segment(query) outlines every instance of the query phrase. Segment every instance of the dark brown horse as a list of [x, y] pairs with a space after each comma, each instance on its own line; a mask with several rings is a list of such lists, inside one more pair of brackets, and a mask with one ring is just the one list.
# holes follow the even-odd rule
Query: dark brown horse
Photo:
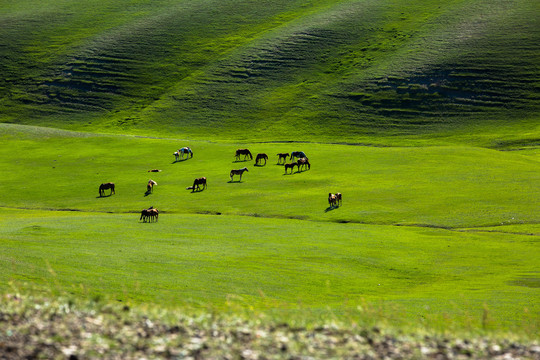
[[235, 155], [237, 161], [239, 161], [241, 155], [244, 155], [244, 160], [246, 160], [249, 155], [250, 160], [253, 160], [253, 157], [250, 151], [251, 150], [245, 149], [237, 149]]
[[342, 194], [338, 192], [338, 193], [335, 194], [336, 198], [336, 203], [339, 207], [342, 203]]
[[238, 175], [240, 176], [240, 180], [238, 181], [241, 181], [241, 178], [244, 172], [249, 170], [245, 167], [244, 168], [235, 170], [231, 170], [230, 173], [230, 178], [232, 182], [233, 180], [234, 175]]
[[202, 185], [202, 189], [205, 189], [207, 186], [207, 181], [206, 177], [202, 177], [194, 180], [193, 186], [191, 187], [193, 192], [194, 192], [196, 188], [198, 192], [199, 191], [201, 190], [200, 186]]
[[107, 183], [102, 183], [99, 187], [99, 193], [100, 197], [104, 196], [105, 190], [110, 189], [110, 195], [115, 194], [115, 184], [111, 182]]
[[289, 153], [278, 153], [277, 156], [279, 157], [278, 160], [278, 164], [281, 164], [281, 160], [283, 160], [283, 164], [285, 164], [286, 161], [288, 156], [289, 156]]
[[301, 168], [304, 167], [302, 168], [308, 167], [306, 168], [310, 169], [310, 164], [308, 159], [304, 157], [305, 158], [302, 158], [298, 159], [297, 164], [298, 162], [298, 170], [300, 171]]
[[289, 168], [291, 169], [291, 173], [292, 175], [295, 166], [298, 166], [298, 163], [297, 162], [293, 162], [291, 163], [285, 164], [285, 173], [286, 175]]
[[263, 153], [260, 153], [256, 155], [255, 165], [259, 165], [259, 162], [263, 160], [264, 160], [264, 164], [265, 166], [268, 158], [267, 154]]

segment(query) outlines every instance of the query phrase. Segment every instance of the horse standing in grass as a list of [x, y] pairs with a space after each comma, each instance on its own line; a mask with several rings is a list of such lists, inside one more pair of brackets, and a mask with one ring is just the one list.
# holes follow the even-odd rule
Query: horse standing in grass
[[148, 194], [153, 192], [153, 186], [158, 184], [153, 180], [149, 180], [148, 184], [147, 185], [147, 192]]
[[253, 157], [249, 149], [237, 149], [235, 155], [237, 161], [239, 161], [241, 155], [244, 155], [244, 160], [246, 160], [249, 155], [251, 161], [252, 159], [253, 161]]
[[268, 158], [267, 154], [263, 153], [260, 153], [256, 155], [255, 165], [259, 165], [259, 162], [263, 160], [264, 160], [264, 164], [265, 166]]
[[336, 198], [336, 203], [339, 207], [342, 203], [342, 194], [338, 192], [338, 193], [335, 194]]
[[297, 162], [293, 162], [291, 163], [285, 164], [284, 170], [285, 168], [285, 173], [286, 175], [289, 168], [291, 169], [291, 173], [292, 175], [295, 166], [299, 167]]
[[298, 169], [300, 172], [300, 168], [303, 167], [305, 169], [306, 166], [309, 170], [310, 168], [310, 164], [308, 159], [304, 157], [299, 159], [298, 158], [297, 164], [298, 162]]
[[197, 188], [197, 191], [201, 190], [200, 185], [204, 186], [203, 187], [202, 189], [204, 190], [207, 186], [207, 181], [206, 177], [202, 177], [194, 180], [193, 186], [191, 186], [193, 193]]
[[244, 168], [236, 170], [231, 170], [230, 174], [230, 178], [232, 182], [233, 180], [234, 175], [238, 175], [240, 176], [240, 180], [238, 181], [241, 181], [242, 175], [245, 171], [249, 171], [248, 170], [245, 166]]
[[335, 194], [329, 193], [328, 200], [330, 208], [331, 207], [335, 207], [337, 204], [337, 198]]
[[148, 208], [150, 209], [143, 209], [141, 212], [140, 220], [143, 220], [143, 222], [147, 222], [147, 220], [151, 223], [154, 219], [157, 223], [158, 220], [159, 212], [158, 210], [153, 208], [153, 207]]
[[99, 193], [100, 197], [104, 196], [105, 190], [110, 189], [110, 195], [115, 194], [115, 184], [111, 182], [107, 183], [102, 183], [99, 187]]
[[185, 153], [186, 156], [186, 160], [188, 158], [192, 158], [193, 156], [193, 151], [188, 147], [184, 147], [178, 150], [178, 151], [180, 154], [180, 158], [182, 159]]
[[281, 164], [281, 160], [283, 160], [283, 164], [285, 164], [286, 161], [290, 154], [288, 153], [279, 153], [277, 154], [278, 158], [278, 164]]
[[292, 160], [294, 158], [307, 158], [306, 154], [304, 152], [300, 151], [293, 151], [290, 156], [290, 160]]

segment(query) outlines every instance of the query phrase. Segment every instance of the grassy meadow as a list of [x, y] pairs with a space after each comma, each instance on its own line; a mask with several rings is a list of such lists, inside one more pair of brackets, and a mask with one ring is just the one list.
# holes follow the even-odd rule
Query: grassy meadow
[[[274, 0], [270, 1], [224, 0], [44, 0], [0, 1], [0, 167], [3, 171], [0, 200], [0, 292], [30, 292], [152, 306], [214, 312], [266, 313], [277, 319], [316, 322], [343, 319], [401, 327], [511, 332], [536, 338], [540, 328], [540, 247], [540, 47], [539, 2], [524, 0], [415, 0], [404, 3], [393, 0]], [[303, 150], [309, 157], [311, 169], [286, 175], [275, 154]], [[237, 147], [270, 155], [265, 167], [233, 158]], [[159, 223], [139, 222], [140, 210], [152, 206], [160, 210]], [[172, 152], [187, 145], [194, 150], [194, 158], [176, 162]], [[107, 181], [116, 183], [116, 195], [99, 197], [98, 185]], [[204, 175], [209, 188], [195, 193], [185, 188]], [[327, 193], [342, 192], [343, 206], [329, 208]], [[247, 166], [242, 181], [229, 181], [229, 171]], [[149, 178], [158, 182], [153, 193], [145, 193]]]
[[[538, 203], [529, 200], [539, 197], [540, 165], [536, 155], [463, 146], [383, 147], [319, 144], [247, 143], [239, 144], [90, 134], [23, 126], [2, 125], [1, 167], [10, 169], [3, 182], [2, 210], [2, 282], [4, 291], [19, 288], [111, 299], [128, 303], [154, 303], [166, 307], [206, 308], [223, 311], [238, 309], [275, 312], [284, 317], [299, 313], [308, 318], [323, 316], [360, 316], [358, 308], [367, 307], [373, 319], [438, 328], [450, 327], [534, 331], [538, 325]], [[274, 154], [298, 149], [308, 153], [312, 169], [286, 175]], [[247, 147], [271, 154], [266, 166], [254, 167], [254, 161], [236, 161], [234, 153], [237, 147]], [[159, 223], [140, 223], [139, 210], [152, 206], [160, 209]], [[195, 177], [207, 176], [208, 188], [200, 193], [186, 190]], [[176, 162], [172, 153], [181, 146], [191, 146], [195, 157]], [[99, 197], [97, 185], [109, 181], [116, 182], [116, 195]], [[343, 205], [332, 210], [327, 203], [328, 191], [344, 193]], [[248, 166], [242, 181], [229, 181], [229, 170]], [[146, 182], [151, 178], [158, 182], [152, 194], [146, 194]], [[160, 173], [149, 173], [148, 169], [161, 169]], [[489, 319], [483, 317], [487, 308]]]

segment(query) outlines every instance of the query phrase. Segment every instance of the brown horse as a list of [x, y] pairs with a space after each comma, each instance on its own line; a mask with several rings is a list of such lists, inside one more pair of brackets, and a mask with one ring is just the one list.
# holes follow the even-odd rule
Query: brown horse
[[100, 197], [104, 196], [105, 190], [110, 189], [110, 195], [115, 194], [115, 184], [111, 182], [107, 183], [102, 183], [99, 187], [99, 193]]
[[255, 165], [259, 165], [259, 162], [263, 160], [264, 160], [264, 164], [265, 166], [268, 158], [267, 154], [263, 153], [260, 153], [256, 155]]
[[248, 171], [248, 170], [245, 166], [244, 168], [235, 170], [231, 170], [230, 173], [230, 178], [232, 183], [234, 175], [238, 175], [240, 176], [240, 180], [238, 181], [241, 181], [242, 174], [246, 171]]
[[336, 198], [336, 203], [339, 207], [342, 203], [342, 194], [338, 192], [338, 193], [335, 194]]
[[298, 169], [300, 172], [300, 168], [303, 167], [305, 168], [306, 166], [309, 170], [310, 168], [310, 164], [308, 159], [304, 157], [305, 158], [302, 158], [298, 159], [297, 164], [298, 162]]
[[153, 180], [149, 180], [148, 184], [147, 185], [147, 194], [149, 194], [153, 192], [153, 186], [158, 184]]
[[250, 151], [251, 150], [245, 149], [237, 149], [235, 155], [237, 161], [239, 161], [241, 155], [244, 155], [244, 160], [246, 160], [249, 155], [251, 161], [252, 159], [253, 161], [253, 157]]
[[151, 222], [155, 220], [156, 222], [158, 221], [159, 211], [156, 209], [152, 207], [148, 208], [150, 209], [143, 209], [141, 212], [140, 220], [143, 220], [143, 222], [147, 222], [147, 219], [150, 223]]
[[191, 186], [193, 192], [194, 192], [196, 188], [198, 192], [199, 191], [201, 190], [200, 185], [204, 186], [203, 187], [202, 189], [204, 190], [207, 186], [207, 181], [206, 177], [202, 177], [194, 180], [193, 186]]
[[285, 164], [285, 174], [287, 174], [287, 171], [290, 167], [291, 171], [291, 175], [292, 174], [295, 166], [299, 167], [297, 162], [293, 162], [291, 163]]
[[281, 160], [283, 160], [283, 164], [285, 164], [286, 161], [288, 156], [289, 156], [289, 153], [278, 153], [277, 156], [279, 157], [278, 160], [278, 164], [281, 164]]
[[337, 204], [337, 198], [335, 194], [329, 193], [328, 200], [330, 207], [335, 207]]

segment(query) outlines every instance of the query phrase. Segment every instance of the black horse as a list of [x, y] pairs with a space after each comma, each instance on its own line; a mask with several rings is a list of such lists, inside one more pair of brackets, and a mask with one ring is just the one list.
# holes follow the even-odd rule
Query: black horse
[[250, 160], [253, 160], [253, 157], [249, 149], [237, 149], [235, 155], [237, 161], [239, 161], [241, 155], [244, 155], [244, 160], [246, 160], [249, 155]]
[[115, 194], [115, 184], [111, 182], [107, 183], [102, 183], [99, 187], [99, 193], [100, 197], [104, 196], [106, 190], [110, 189], [110, 193], [109, 196], [113, 194]]

